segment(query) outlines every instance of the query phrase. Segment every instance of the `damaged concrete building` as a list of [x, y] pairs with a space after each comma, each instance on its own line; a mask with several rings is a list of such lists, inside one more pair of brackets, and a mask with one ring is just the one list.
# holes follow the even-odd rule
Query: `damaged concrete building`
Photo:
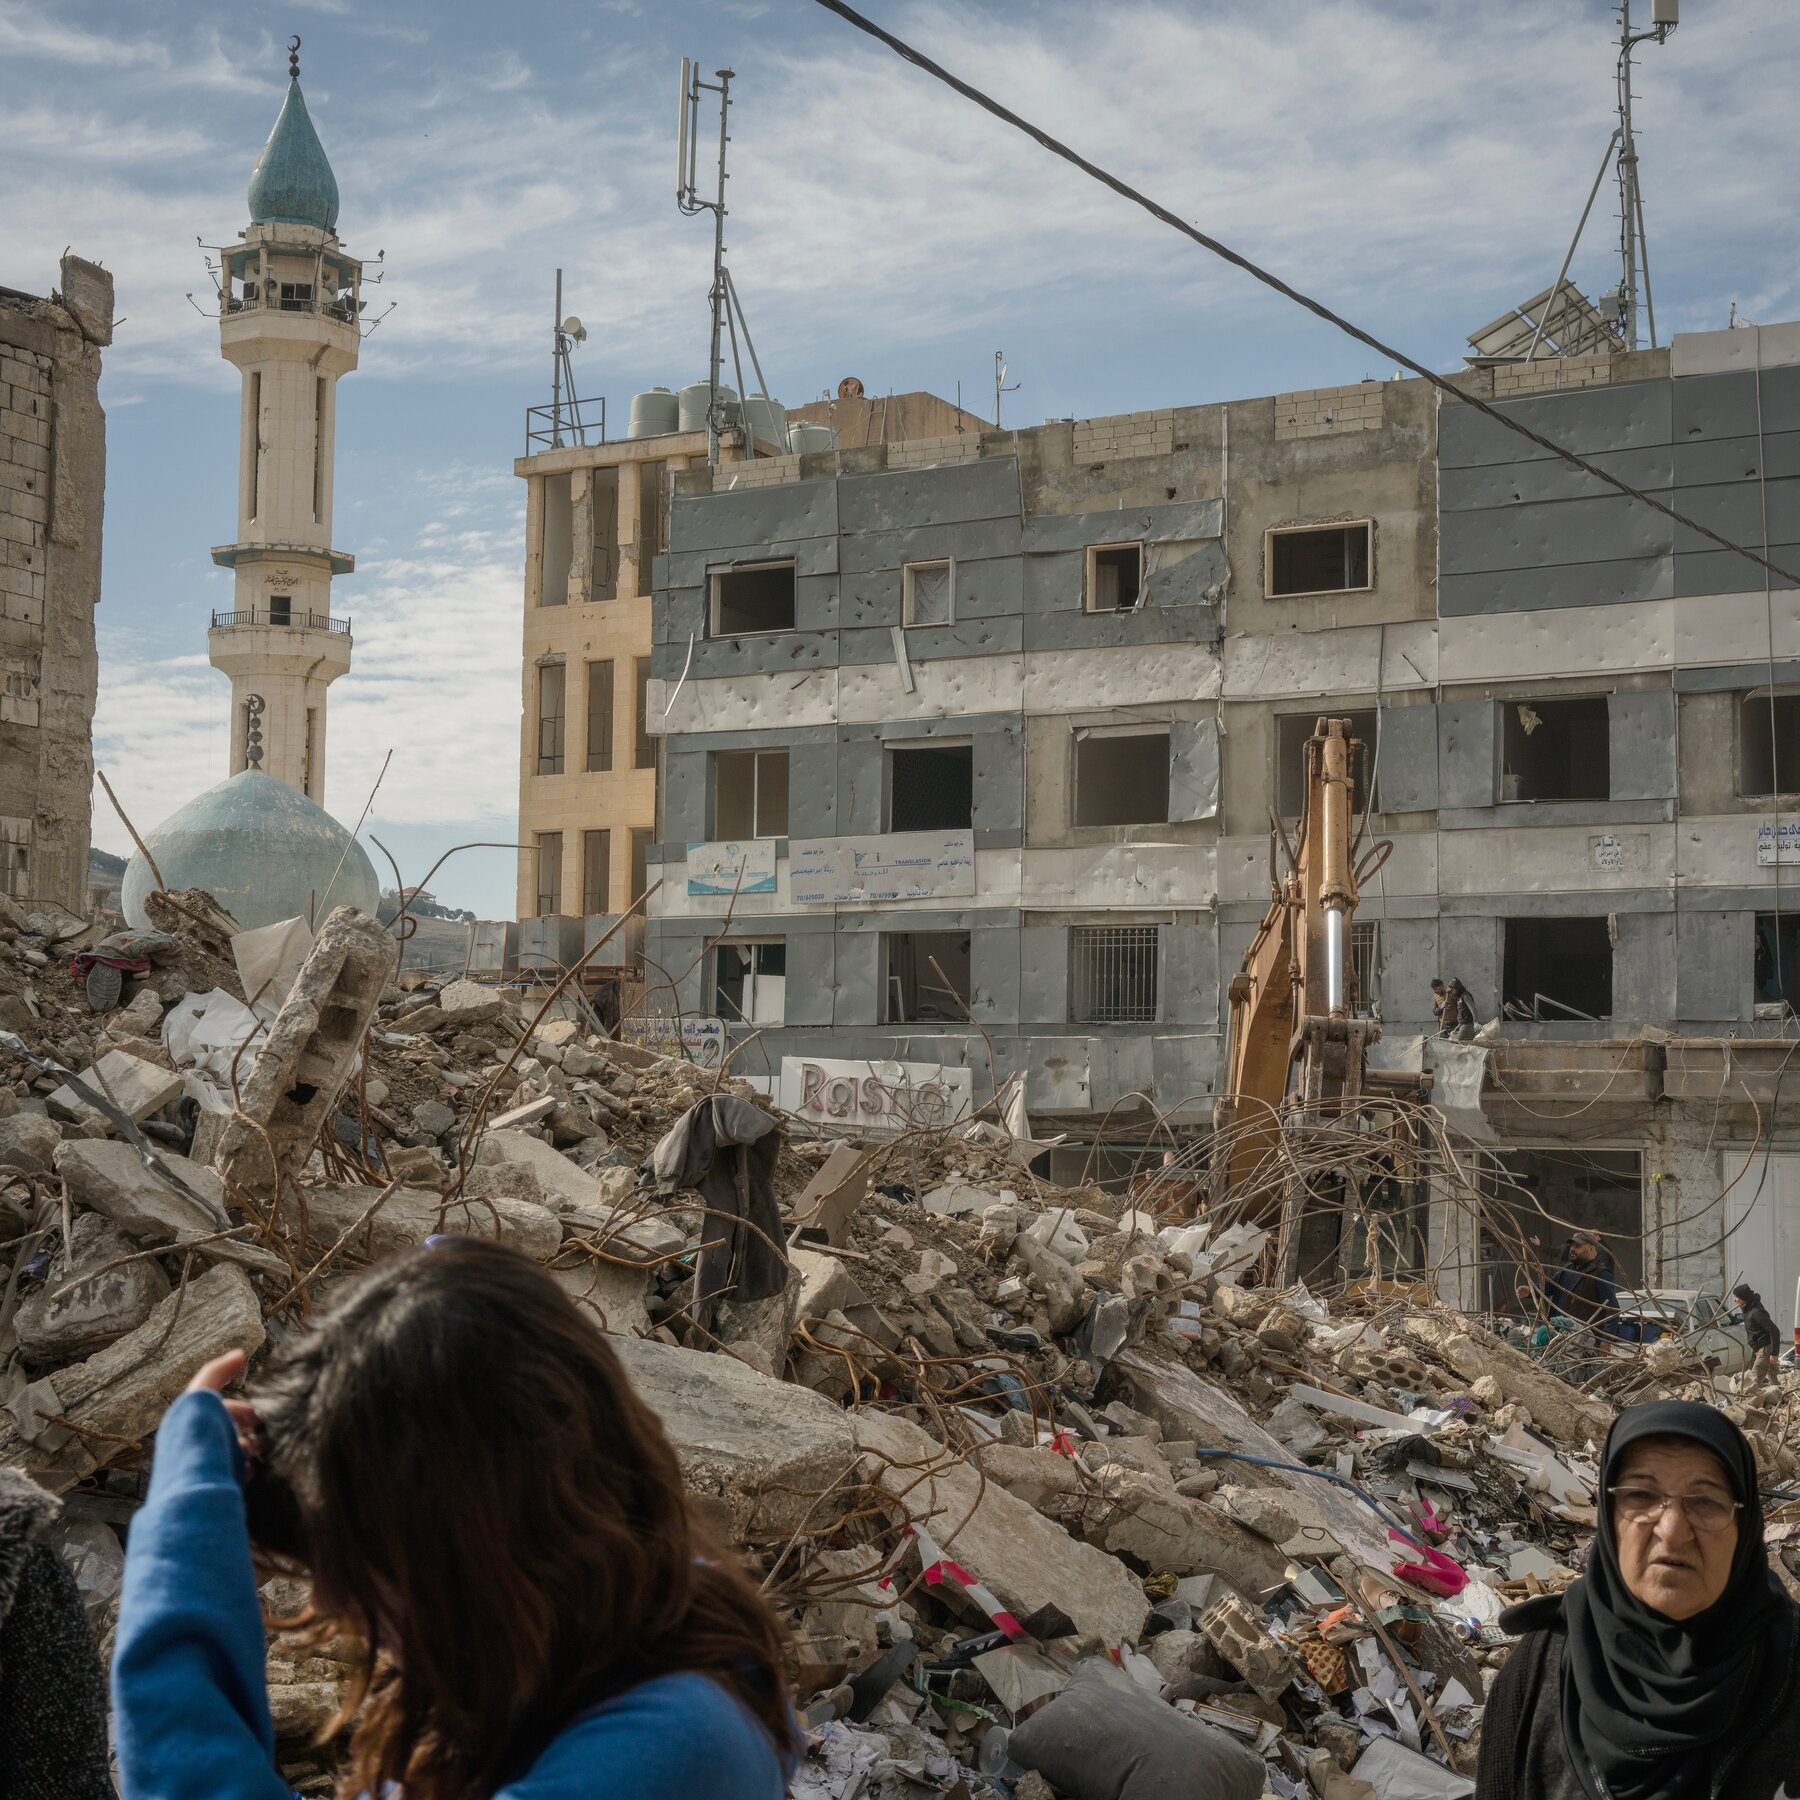
[[[1071, 1134], [1056, 1158], [1137, 1154], [1153, 1132], [1205, 1138], [1219, 1076], [1225, 987], [1268, 902], [1271, 814], [1298, 815], [1305, 742], [1321, 714], [1348, 717], [1367, 746], [1355, 803], [1397, 848], [1354, 917], [1352, 988], [1383, 1023], [1382, 1062], [1429, 1070], [1433, 974], [1461, 977], [1483, 1021], [1504, 1017], [1463, 1117], [1489, 1167], [1555, 1215], [1601, 1229], [1633, 1281], [1713, 1291], [1750, 1268], [1791, 1306], [1800, 1266], [1800, 1145], [1776, 1103], [1800, 958], [1800, 912], [1782, 901], [1800, 836], [1780, 812], [1800, 783], [1800, 620], [1793, 591], [1413, 379], [918, 442], [878, 443], [716, 475], [698, 466], [675, 479], [667, 554], [657, 565], [648, 728], [664, 736], [648, 962], [738, 1040], [756, 1037], [733, 1071], [791, 1085], [802, 1067], [950, 1064], [977, 1102], [1019, 1072], [1035, 1128]], [[1671, 348], [1469, 370], [1464, 386], [1670, 504], [1791, 568], [1800, 551], [1782, 445], [1800, 421], [1800, 325], [1678, 337]], [[1499, 1241], [1447, 1242], [1463, 1225], [1420, 1184], [1404, 1198], [1416, 1268], [1439, 1267], [1447, 1299], [1484, 1308], [1511, 1295], [1514, 1272]], [[874, 1126], [853, 1083], [831, 1123]], [[1755, 1145], [1756, 1168], [1716, 1203]]]
[[60, 262], [60, 288], [47, 297], [0, 286], [0, 653], [5, 683], [0, 695], [0, 892], [20, 901], [51, 902], [85, 915], [93, 774], [91, 732], [98, 684], [94, 610], [99, 601], [105, 466], [105, 420], [97, 394], [102, 348], [111, 343], [114, 304], [112, 276], [94, 263], [66, 252]]

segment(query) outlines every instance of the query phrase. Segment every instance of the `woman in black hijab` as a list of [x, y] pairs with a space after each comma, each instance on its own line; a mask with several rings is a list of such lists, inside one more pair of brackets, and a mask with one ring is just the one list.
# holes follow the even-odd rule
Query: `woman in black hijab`
[[1795, 1678], [1800, 1662], [1800, 1612], [1769, 1570], [1753, 1453], [1737, 1427], [1711, 1406], [1662, 1401], [1628, 1409], [1615, 1421], [1603, 1452], [1597, 1535], [1585, 1571], [1561, 1596], [1544, 1595], [1504, 1612], [1502, 1628], [1522, 1637], [1493, 1687], [1484, 1717], [1476, 1800], [1783, 1800], [1800, 1793], [1800, 1715]]

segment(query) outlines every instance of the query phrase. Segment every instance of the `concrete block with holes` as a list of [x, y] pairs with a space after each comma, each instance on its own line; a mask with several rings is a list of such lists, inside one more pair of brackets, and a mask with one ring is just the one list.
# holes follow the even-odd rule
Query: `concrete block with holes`
[[353, 1069], [359, 1047], [398, 957], [394, 938], [373, 916], [351, 907], [339, 907], [328, 916], [241, 1089], [240, 1109], [223, 1130], [213, 1161], [231, 1193], [239, 1191], [266, 1204], [277, 1201], [282, 1187], [296, 1176], [330, 1116]]

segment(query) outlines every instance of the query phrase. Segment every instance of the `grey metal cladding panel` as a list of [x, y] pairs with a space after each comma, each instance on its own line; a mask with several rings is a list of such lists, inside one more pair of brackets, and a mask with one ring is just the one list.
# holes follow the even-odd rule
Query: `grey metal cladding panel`
[[[1096, 1035], [1091, 1041], [1090, 1062], [1094, 1110], [1101, 1111], [1134, 1094], [1155, 1101], [1155, 1065], [1154, 1040], [1150, 1027], [1144, 1027], [1128, 1035], [1112, 1036]], [[1176, 1094], [1172, 1099], [1178, 1100], [1186, 1096]]]
[[1469, 919], [1501, 915], [1520, 918], [1592, 918], [1631, 913], [1669, 913], [1675, 909], [1668, 887], [1648, 887], [1636, 889], [1585, 890], [1556, 892], [1516, 888], [1498, 893], [1439, 896], [1440, 917]]
[[847, 835], [847, 828], [840, 825], [837, 746], [833, 743], [811, 749], [798, 759], [790, 757], [788, 823], [790, 839], [807, 839]]
[[1753, 435], [1759, 430], [1757, 380], [1754, 369], [1685, 377], [1674, 383], [1671, 439], [1678, 443], [1701, 439], [1718, 439]]
[[1385, 1021], [1422, 1021], [1431, 1018], [1430, 980], [1439, 975], [1438, 922], [1437, 918], [1386, 918], [1378, 923], [1379, 997]]
[[704, 929], [672, 929], [666, 922], [660, 931], [647, 935], [646, 968], [651, 980], [674, 982], [680, 1003], [685, 1010], [710, 1012], [710, 996], [703, 993], [706, 972], [704, 951], [708, 935]]
[[1767, 662], [1675, 670], [1674, 685], [1678, 692], [1718, 692], [1759, 687], [1772, 683], [1778, 685], [1800, 683], [1800, 660], [1776, 660], [1772, 666]]
[[[1695, 522], [1733, 541], [1759, 549], [1763, 530], [1763, 484], [1754, 480], [1692, 486], [1663, 498]], [[1772, 542], [1795, 536], [1797, 483], [1787, 481], [1767, 483], [1768, 527]], [[1677, 525], [1673, 544], [1678, 554], [1710, 551], [1716, 546], [1699, 533]]]
[[875, 932], [851, 933], [839, 929], [834, 938], [835, 976], [835, 998], [831, 1022], [835, 1025], [878, 1025], [881, 1021], [881, 981], [882, 947], [880, 934]]
[[[1208, 1112], [1215, 1098], [1222, 1054], [1222, 1041], [1215, 1032], [1202, 1033], [1159, 1034], [1152, 1038], [1154, 1082], [1158, 1106], [1166, 1111], [1184, 1107], [1189, 1111]], [[1145, 1166], [1150, 1168], [1160, 1161], [1160, 1152], [1154, 1145], [1149, 1149]]]
[[1611, 829], [1628, 825], [1672, 822], [1674, 815], [1673, 797], [1660, 799], [1617, 799], [1605, 801], [1526, 801], [1504, 802], [1485, 807], [1465, 808], [1439, 804], [1437, 824], [1439, 831], [1483, 829], [1497, 827], [1508, 829], [1578, 826]]
[[1015, 555], [972, 560], [956, 567], [954, 615], [958, 621], [1015, 617], [1025, 611], [1025, 560]]
[[1020, 986], [1020, 930], [1017, 926], [977, 925], [971, 931], [970, 1009], [975, 1018], [990, 1029], [1013, 1026], [1019, 1020]]
[[1677, 1015], [1677, 917], [1672, 913], [1628, 913], [1616, 915], [1617, 940], [1613, 958], [1613, 1020], [1631, 1023], [1666, 1023]]
[[[980, 656], [1017, 654], [1022, 646], [1022, 621], [1015, 616], [996, 620], [973, 620], [942, 627], [915, 627], [906, 629], [905, 642], [909, 662]], [[840, 631], [840, 666], [895, 663], [891, 625], [866, 629]]]
[[1036, 514], [1024, 521], [1023, 548], [1030, 555], [1082, 550], [1096, 544], [1143, 542], [1176, 542], [1220, 537], [1222, 533], [1222, 504], [1217, 498], [1203, 501], [1137, 508], [1128, 513], [1119, 509], [1075, 514]]
[[[1594, 476], [1557, 459], [1545, 457], [1535, 460], [1441, 469], [1439, 480], [1439, 514], [1571, 499], [1616, 496], [1616, 491]], [[1641, 490], [1668, 489], [1673, 483], [1681, 452], [1679, 448], [1661, 444], [1623, 452], [1591, 454], [1587, 460]]]
[[705, 634], [706, 609], [704, 588], [699, 585], [689, 587], [677, 587], [658, 594], [653, 604], [653, 642], [680, 642], [684, 647], [690, 633], [701, 636]]
[[1678, 914], [1678, 948], [1676, 1011], [1679, 1021], [1734, 1022], [1753, 1017], [1754, 914], [1748, 911], [1706, 912], [1684, 910]]
[[973, 825], [977, 830], [1022, 831], [1024, 820], [1024, 742], [1022, 721], [1013, 721], [996, 728], [976, 732], [973, 756]]
[[791, 749], [798, 764], [808, 746], [836, 744], [839, 729], [834, 725], [790, 726], [780, 728], [725, 732], [694, 732], [670, 734], [664, 739], [666, 754], [700, 751], [727, 751], [751, 749]]
[[1220, 783], [1220, 741], [1217, 720], [1175, 720], [1170, 724], [1169, 820], [1199, 820], [1218, 816]]
[[1218, 948], [1218, 923], [1210, 917], [1197, 924], [1162, 926], [1160, 932], [1162, 956], [1162, 1019], [1168, 1024], [1214, 1026], [1220, 1012]]
[[1769, 430], [1764, 440], [1763, 460], [1759, 463], [1757, 438], [1753, 434], [1731, 438], [1686, 440], [1673, 446], [1675, 481], [1678, 487], [1761, 479], [1776, 480], [1800, 476], [1800, 432]]
[[844, 536], [840, 541], [840, 555], [845, 572], [862, 572], [881, 569], [897, 570], [905, 563], [939, 560], [952, 557], [961, 562], [1018, 556], [1020, 549], [1020, 524], [1016, 514], [1003, 518], [926, 524]]
[[664, 760], [664, 835], [670, 844], [704, 841], [708, 838], [708, 753], [703, 750], [678, 751], [665, 745]]
[[1613, 693], [1608, 698], [1610, 795], [1612, 801], [1673, 799], [1676, 791], [1676, 697], [1672, 688]]
[[[1666, 517], [1622, 496], [1526, 504], [1451, 515], [1440, 522], [1440, 572], [1446, 576], [1657, 556], [1674, 548], [1674, 526]], [[1672, 498], [1672, 489], [1654, 496], [1668, 504]]]
[[[840, 742], [837, 749], [838, 823], [836, 836], [877, 835], [884, 830], [883, 799], [884, 752], [880, 741], [860, 738]], [[790, 768], [790, 820], [795, 776]], [[802, 835], [790, 825], [790, 836]]]
[[1404, 707], [1384, 707], [1378, 717], [1377, 805], [1385, 813], [1435, 810], [1439, 802], [1438, 763], [1439, 752], [1437, 707], [1432, 704]]
[[838, 625], [838, 602], [840, 579], [835, 573], [809, 574], [799, 573], [795, 581], [795, 618], [797, 631], [802, 634], [835, 631]]
[[1484, 807], [1495, 803], [1496, 746], [1495, 741], [1497, 709], [1494, 701], [1483, 698], [1442, 703], [1436, 708], [1438, 721], [1439, 806], [1446, 807]]
[[1218, 1018], [1222, 1030], [1229, 1030], [1228, 992], [1230, 979], [1242, 971], [1244, 957], [1260, 925], [1260, 919], [1227, 920], [1222, 918], [1218, 927], [1218, 952], [1220, 972]]
[[1018, 1020], [1023, 1024], [1059, 1024], [1067, 1022], [1069, 1005], [1069, 935], [1066, 926], [1025, 926], [1018, 933], [1019, 989]]
[[[838, 634], [834, 631], [756, 633], [715, 639], [702, 638], [695, 643], [691, 674], [696, 678], [808, 672], [836, 666], [838, 659]], [[680, 651], [685, 659], [685, 644]]]
[[1143, 582], [1141, 604], [1162, 607], [1208, 604], [1208, 590], [1227, 582], [1229, 575], [1229, 562], [1222, 540], [1213, 539], [1172, 565], [1151, 572]]
[[1174, 607], [1146, 606], [1132, 611], [1089, 613], [1077, 606], [1071, 609], [1026, 612], [1023, 629], [1023, 648], [1027, 651], [1081, 649], [1190, 642], [1215, 644], [1220, 638], [1217, 608], [1210, 605]]
[[[1679, 598], [1760, 591], [1765, 573], [1761, 565], [1733, 551], [1716, 549], [1681, 555], [1675, 558], [1675, 591]], [[1771, 541], [1767, 559], [1778, 568], [1800, 577], [1800, 542], [1776, 541]], [[1746, 542], [1746, 547], [1760, 553], [1760, 534]], [[1773, 574], [1768, 579], [1776, 586], [1788, 585]]]
[[982, 714], [947, 715], [933, 718], [895, 718], [886, 720], [845, 724], [836, 729], [841, 741], [871, 740], [888, 742], [931, 739], [963, 739], [1005, 726], [1016, 724], [1018, 715], [1010, 711]]
[[786, 947], [786, 967], [783, 1020], [785, 1025], [830, 1025], [833, 1021], [838, 945], [834, 931], [810, 931], [788, 935]]
[[1465, 917], [1443, 916], [1438, 921], [1438, 967], [1423, 974], [1428, 983], [1432, 973], [1448, 980], [1459, 977], [1468, 990], [1480, 1021], [1487, 1021], [1499, 1013], [1502, 970], [1503, 920], [1491, 915]]
[[1083, 607], [1084, 559], [1080, 551], [1022, 558], [1022, 608], [1029, 617], [1055, 611], [1081, 612]]
[[841, 477], [838, 486], [838, 525], [846, 535], [910, 528], [927, 522], [942, 523], [1011, 517], [1019, 518], [1021, 506], [1017, 458], [1001, 457], [960, 463]]
[[1470, 575], [1444, 575], [1439, 582], [1439, 613], [1442, 617], [1503, 614], [1512, 612], [1627, 603], [1671, 598], [1675, 591], [1675, 557], [1671, 554], [1627, 561], [1583, 563], [1525, 570], [1500, 570]]
[[676, 497], [671, 506], [670, 551], [726, 552], [748, 559], [759, 545], [805, 538], [836, 538], [839, 526], [837, 483], [828, 479]]
[[664, 578], [657, 583], [657, 591], [673, 588], [699, 589], [706, 581], [709, 568], [717, 565], [717, 560], [703, 552], [683, 552], [669, 553], [655, 560], [665, 568]]
[[[1565, 391], [1501, 403], [1499, 410], [1556, 444], [1578, 452], [1623, 450], [1672, 443], [1672, 382], [1666, 379]], [[1470, 406], [1446, 401], [1438, 412], [1438, 441], [1440, 466], [1457, 467], [1535, 460], [1551, 454]]]

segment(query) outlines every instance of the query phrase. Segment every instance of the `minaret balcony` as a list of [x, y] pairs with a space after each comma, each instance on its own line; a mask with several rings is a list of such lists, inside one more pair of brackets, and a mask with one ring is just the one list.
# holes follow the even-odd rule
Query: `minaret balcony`
[[352, 621], [296, 609], [272, 607], [266, 608], [212, 613], [212, 629], [279, 628], [320, 631], [349, 635], [352, 630]]

